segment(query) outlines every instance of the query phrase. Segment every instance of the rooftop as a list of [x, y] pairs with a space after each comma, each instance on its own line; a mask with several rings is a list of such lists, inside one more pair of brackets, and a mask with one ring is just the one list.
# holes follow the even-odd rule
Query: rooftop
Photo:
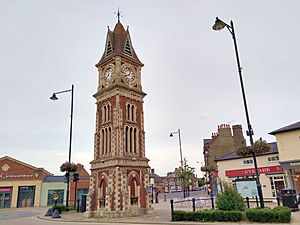
[[[215, 159], [215, 161], [219, 161], [235, 159], [244, 158], [248, 158], [248, 156], [242, 156], [238, 155], [236, 151], [232, 151], [234, 152], [231, 152]], [[277, 144], [276, 142], [271, 142], [273, 143], [267, 143], [271, 145], [271, 150], [272, 151], [268, 152], [258, 155], [256, 155], [256, 156], [272, 154], [278, 153], [278, 149]]]
[[294, 123], [290, 125], [283, 127], [269, 133], [269, 134], [274, 135], [278, 133], [280, 133], [290, 131], [296, 130], [300, 129], [300, 121], [295, 123]]

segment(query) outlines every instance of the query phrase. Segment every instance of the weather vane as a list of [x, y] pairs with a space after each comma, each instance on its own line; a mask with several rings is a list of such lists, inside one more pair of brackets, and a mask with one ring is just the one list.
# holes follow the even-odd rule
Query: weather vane
[[119, 11], [119, 5], [118, 7], [118, 11], [113, 13], [116, 14], [118, 19], [118, 23], [120, 23], [120, 17], [124, 17], [120, 14], [123, 13]]

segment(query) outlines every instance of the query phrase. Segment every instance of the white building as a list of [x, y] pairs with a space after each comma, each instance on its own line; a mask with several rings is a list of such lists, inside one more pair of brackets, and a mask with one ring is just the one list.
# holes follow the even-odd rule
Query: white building
[[[257, 195], [255, 191], [256, 187], [255, 174], [255, 170], [252, 157], [245, 157], [237, 155], [236, 151], [217, 158], [216, 160], [218, 167], [218, 175], [221, 181], [232, 183], [236, 186], [241, 195], [245, 197], [248, 196], [248, 197]], [[271, 147], [271, 151], [263, 154], [256, 157], [258, 166], [264, 199], [269, 198], [273, 198], [277, 197], [280, 193], [281, 189], [286, 188], [286, 182], [284, 178], [284, 173], [282, 168], [279, 163], [279, 156], [276, 142], [270, 143]]]

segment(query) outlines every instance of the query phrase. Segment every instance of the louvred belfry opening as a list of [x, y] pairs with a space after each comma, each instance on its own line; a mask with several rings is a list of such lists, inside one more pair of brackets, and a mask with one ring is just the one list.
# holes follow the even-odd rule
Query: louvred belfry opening
[[130, 56], [132, 56], [131, 45], [129, 39], [130, 38], [127, 38], [125, 44], [124, 52]]

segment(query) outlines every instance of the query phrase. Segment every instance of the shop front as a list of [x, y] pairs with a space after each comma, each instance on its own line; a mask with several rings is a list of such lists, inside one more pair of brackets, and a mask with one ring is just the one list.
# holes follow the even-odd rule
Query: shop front
[[[252, 157], [239, 156], [235, 151], [231, 153], [223, 156], [216, 159], [217, 164], [219, 169], [218, 174], [221, 181], [232, 183], [243, 197], [252, 197], [257, 196], [256, 173]], [[278, 153], [277, 144], [274, 142], [269, 144], [271, 147], [271, 151], [260, 155], [256, 155], [259, 177], [262, 188], [263, 195], [264, 199], [276, 200], [276, 197], [281, 195], [281, 190], [287, 187], [287, 183], [285, 178], [284, 169], [279, 162], [280, 158]]]
[[[284, 177], [283, 168], [279, 165], [275, 165], [277, 166], [273, 166], [259, 167], [258, 169], [260, 176], [260, 181], [262, 186], [263, 194], [264, 198], [274, 198], [278, 196], [280, 197], [281, 190], [286, 187]], [[257, 196], [257, 190], [256, 181], [255, 168], [244, 168], [246, 169], [225, 170], [225, 174], [228, 179], [232, 182], [242, 196], [247, 197]]]
[[289, 188], [295, 189], [298, 194], [300, 193], [300, 160], [292, 160], [290, 161], [284, 162], [280, 162], [281, 165], [284, 169], [286, 176], [286, 181], [288, 184]]
[[0, 190], [0, 208], [10, 208], [11, 206], [12, 189], [12, 187], [1, 187]]
[[30, 165], [7, 156], [0, 158], [0, 208], [9, 208], [36, 207], [40, 206], [40, 202], [41, 188], [44, 177], [51, 174], [42, 168], [37, 168]]

